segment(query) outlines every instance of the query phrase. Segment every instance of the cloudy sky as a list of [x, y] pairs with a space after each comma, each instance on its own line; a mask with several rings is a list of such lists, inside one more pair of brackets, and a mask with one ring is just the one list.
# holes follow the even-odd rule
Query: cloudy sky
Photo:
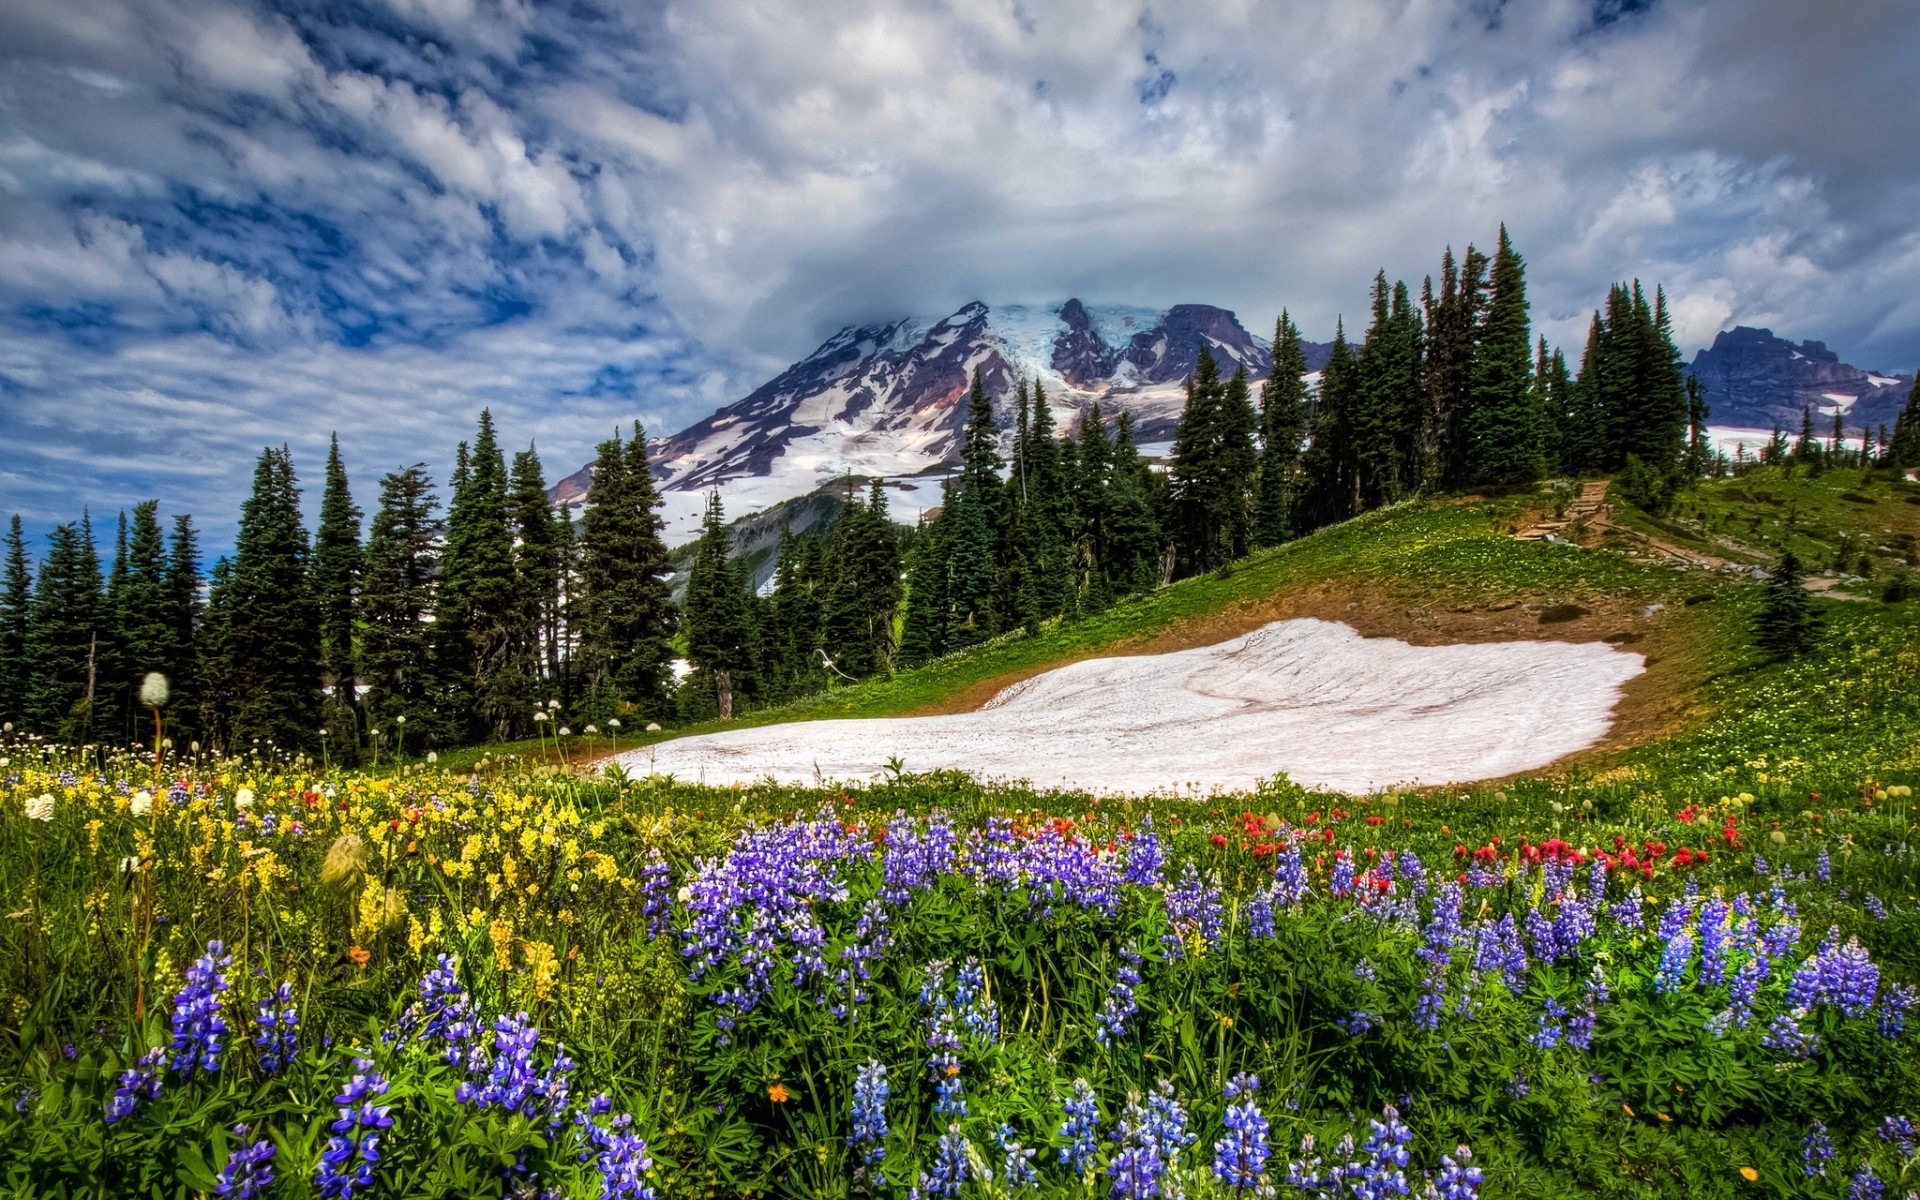
[[336, 429], [364, 504], [382, 471], [426, 459], [440, 475], [483, 404], [491, 405], [511, 448], [537, 438], [551, 478], [574, 469], [619, 420], [667, 433], [747, 391], [847, 322], [950, 311], [967, 300], [1226, 305], [1257, 330], [1287, 304], [1314, 338], [1363, 305], [1375, 269], [1417, 281], [1447, 244], [1489, 243], [1503, 219], [1528, 257], [1538, 325], [1576, 350], [1588, 311], [1615, 277], [1664, 281], [1688, 353], [1734, 322], [1827, 341], [1858, 366], [1911, 371], [1920, 353], [1920, 123], [1914, 120], [1920, 15], [1910, 0], [1367, 0], [1111, 3], [1106, 0], [683, 0], [673, 3], [368, 0], [365, 4], [12, 0], [0, 8], [0, 513], [20, 511], [37, 534], [90, 503], [97, 518], [145, 496], [196, 514], [215, 549], [226, 542], [258, 448], [288, 441], [309, 484]]

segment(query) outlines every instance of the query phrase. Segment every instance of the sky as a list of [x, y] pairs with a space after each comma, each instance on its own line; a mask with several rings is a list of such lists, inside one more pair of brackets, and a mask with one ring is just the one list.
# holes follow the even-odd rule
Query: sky
[[1908, 0], [1398, 0], [1109, 2], [1105, 0], [688, 0], [666, 3], [369, 0], [361, 4], [11, 0], [0, 8], [0, 514], [20, 512], [34, 536], [90, 507], [98, 527], [141, 498], [194, 514], [214, 551], [228, 545], [257, 454], [288, 443], [314, 507], [329, 434], [337, 432], [360, 505], [371, 510], [380, 474], [423, 460], [444, 480], [454, 447], [488, 405], [510, 451], [536, 441], [551, 481], [577, 468], [618, 424], [668, 434], [745, 393], [846, 324], [950, 312], [968, 301], [1223, 305], [1260, 331], [1287, 305], [1313, 339], [1364, 307], [1375, 270], [1418, 283], [1446, 246], [1491, 245], [1503, 220], [1527, 260], [1536, 327], [1577, 357], [1589, 313], [1615, 278], [1664, 283], [1686, 354], [1737, 322], [1825, 341], [1856, 366], [1908, 372], [1920, 355], [1920, 122], [1913, 121], [1920, 10]]

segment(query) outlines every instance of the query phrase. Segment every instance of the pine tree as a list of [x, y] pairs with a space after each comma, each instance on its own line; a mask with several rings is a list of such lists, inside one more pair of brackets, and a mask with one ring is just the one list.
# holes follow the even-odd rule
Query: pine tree
[[1811, 471], [1817, 472], [1820, 466], [1821, 447], [1814, 433], [1811, 405], [1804, 405], [1803, 410], [1803, 418], [1799, 435], [1793, 444], [1792, 459], [1794, 463], [1808, 466]]
[[1187, 388], [1187, 403], [1176, 432], [1169, 486], [1177, 569], [1181, 574], [1194, 574], [1218, 568], [1244, 555], [1250, 545], [1258, 455], [1253, 440], [1258, 427], [1244, 367], [1225, 383], [1219, 379], [1217, 363], [1203, 346]]
[[1531, 483], [1542, 474], [1541, 423], [1531, 382], [1532, 350], [1524, 276], [1524, 263], [1502, 225], [1491, 274], [1491, 296], [1475, 347], [1470, 421], [1468, 427], [1468, 479], [1475, 484], [1509, 486]]
[[1042, 386], [1036, 381], [1030, 391], [1031, 406], [1026, 451], [1026, 542], [1030, 560], [1025, 575], [1026, 585], [1019, 616], [1030, 628], [1070, 610], [1074, 602], [1072, 547], [1074, 518], [1073, 499], [1049, 404]]
[[1789, 550], [1783, 556], [1766, 585], [1763, 604], [1755, 619], [1754, 632], [1756, 644], [1769, 653], [1783, 657], [1797, 656], [1812, 649], [1818, 638], [1820, 623], [1804, 584], [1804, 574], [1798, 558]]
[[820, 659], [824, 563], [823, 538], [816, 529], [797, 536], [784, 527], [773, 593], [769, 603], [768, 632], [762, 644], [770, 658], [770, 693], [775, 699], [807, 694], [827, 688], [828, 676]]
[[991, 398], [985, 390], [980, 371], [976, 368], [969, 393], [967, 419], [963, 437], [961, 481], [963, 488], [972, 491], [986, 513], [1000, 512], [1000, 490], [1002, 486], [999, 473], [1005, 464], [999, 450], [999, 440]]
[[[951, 501], [951, 488], [940, 515], [923, 525], [906, 557], [907, 594], [897, 661], [903, 669], [919, 666], [945, 653], [947, 627], [950, 604], [947, 592], [948, 566], [945, 532], [946, 510]], [[775, 597], [778, 602], [785, 585], [776, 587]], [[783, 548], [782, 563], [784, 568], [787, 556]]]
[[1701, 478], [1722, 470], [1711, 440], [1707, 424], [1710, 414], [1704, 387], [1696, 377], [1688, 376], [1685, 385], [1688, 407], [1689, 430], [1686, 473], [1691, 478]]
[[1910, 387], [1907, 399], [1901, 412], [1896, 419], [1891, 438], [1888, 442], [1890, 464], [1898, 470], [1904, 471], [1920, 465], [1920, 372], [1916, 372], [1916, 382]]
[[441, 586], [435, 602], [435, 641], [448, 714], [457, 738], [481, 731], [500, 738], [510, 733], [516, 717], [513, 690], [500, 685], [512, 662], [511, 630], [518, 605], [512, 534], [508, 519], [508, 476], [489, 410], [482, 409], [472, 450], [465, 456], [465, 470], [457, 472], [447, 515], [447, 535], [441, 563]]
[[583, 618], [582, 646], [589, 710], [585, 715], [597, 720], [628, 711], [643, 716], [665, 715], [669, 697], [669, 641], [678, 622], [666, 580], [671, 570], [657, 512], [660, 502], [650, 469], [644, 434], [636, 422], [631, 441], [623, 445], [618, 435], [600, 446], [588, 495], [580, 545]]
[[93, 709], [95, 738], [123, 741], [131, 737], [133, 732], [132, 709], [133, 685], [128, 679], [126, 628], [126, 600], [130, 577], [129, 524], [126, 510], [118, 512], [112, 567], [108, 570], [105, 597], [105, 627], [98, 641], [94, 664], [96, 687]]
[[1284, 308], [1277, 322], [1273, 343], [1273, 370], [1260, 391], [1261, 447], [1253, 542], [1257, 546], [1274, 546], [1289, 540], [1293, 533], [1291, 510], [1308, 418], [1307, 394], [1304, 379], [1306, 364], [1299, 331]]
[[127, 553], [128, 563], [119, 607], [120, 641], [124, 649], [121, 668], [135, 690], [148, 673], [168, 674], [171, 694], [170, 670], [180, 655], [174, 643], [178, 633], [169, 585], [166, 546], [157, 515], [158, 502], [149, 500], [134, 505]]
[[321, 722], [321, 686], [318, 612], [310, 592], [308, 537], [301, 520], [297, 482], [289, 450], [265, 449], [257, 465], [252, 494], [243, 505], [229, 583], [230, 605], [226, 634], [229, 672], [233, 688], [231, 719], [232, 749], [244, 751], [257, 742], [290, 751], [315, 747]]
[[682, 608], [682, 620], [687, 642], [687, 658], [698, 677], [711, 682], [720, 720], [732, 720], [736, 685], [754, 671], [753, 601], [740, 566], [732, 555], [732, 538], [724, 517], [718, 490], [709, 493], [700, 540], [696, 544]]
[[365, 701], [371, 727], [385, 737], [397, 727], [396, 718], [403, 716], [424, 735], [444, 733], [436, 703], [438, 667], [434, 660], [434, 595], [441, 569], [440, 545], [445, 526], [436, 514], [438, 506], [434, 485], [423, 464], [416, 464], [382, 478], [379, 501], [365, 544], [358, 610], [362, 629], [360, 674], [367, 687]]
[[1296, 529], [1305, 532], [1354, 516], [1353, 497], [1354, 468], [1350, 416], [1356, 367], [1344, 335], [1344, 322], [1337, 322], [1334, 343], [1317, 391], [1311, 421], [1311, 438], [1302, 459], [1303, 484], [1296, 500]]
[[1157, 516], [1162, 487], [1160, 479], [1139, 456], [1133, 431], [1133, 415], [1124, 411], [1117, 421], [1107, 493], [1106, 512], [1109, 555], [1106, 570], [1111, 589], [1116, 595], [1151, 590], [1164, 582], [1170, 572], [1166, 534]]
[[22, 518], [14, 513], [5, 545], [4, 575], [0, 577], [0, 722], [17, 723], [22, 721], [29, 674], [28, 651], [32, 597], [32, 575], [26, 549]]
[[312, 588], [319, 619], [322, 669], [328, 693], [327, 718], [330, 726], [351, 721], [351, 711], [357, 702], [354, 646], [357, 593], [362, 566], [361, 527], [362, 513], [352, 498], [336, 434], [331, 441], [312, 555]]
[[49, 548], [34, 578], [26, 650], [29, 675], [23, 705], [25, 721], [30, 728], [69, 741], [86, 741], [92, 736], [99, 644], [109, 632], [110, 621], [89, 521], [59, 525], [49, 534]]
[[197, 534], [189, 514], [175, 514], [166, 570], [169, 623], [172, 631], [168, 641], [170, 657], [165, 670], [170, 682], [170, 724], [176, 744], [185, 745], [202, 732], [199, 722], [201, 687], [199, 676], [202, 578]]
[[537, 449], [531, 445], [513, 457], [508, 494], [508, 516], [515, 538], [513, 557], [516, 588], [509, 638], [512, 666], [500, 689], [508, 696], [512, 732], [525, 733], [532, 704], [541, 697], [541, 684], [561, 675], [561, 528], [567, 523], [564, 513], [557, 515], [550, 501]]
[[952, 492], [952, 498], [943, 509], [942, 520], [950, 524], [945, 531], [948, 604], [943, 642], [947, 649], [957, 649], [984, 640], [998, 631], [991, 603], [994, 568], [994, 536], [986, 504], [977, 491], [963, 480]]
[[559, 591], [551, 627], [550, 653], [557, 661], [557, 673], [552, 681], [564, 709], [572, 712], [577, 692], [581, 631], [586, 621], [586, 608], [582, 594], [584, 589], [579, 532], [567, 507], [561, 506], [555, 514], [554, 549]]
[[829, 568], [830, 584], [823, 602], [822, 621], [823, 639], [840, 670], [858, 679], [890, 670], [895, 652], [894, 623], [901, 597], [899, 552], [881, 480], [873, 480], [864, 504], [856, 498], [843, 510], [836, 527]]

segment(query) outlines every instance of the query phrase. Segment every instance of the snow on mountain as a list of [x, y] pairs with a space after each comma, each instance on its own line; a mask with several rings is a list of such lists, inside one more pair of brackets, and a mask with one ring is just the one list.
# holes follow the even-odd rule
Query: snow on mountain
[[[1021, 379], [1043, 386], [1061, 431], [1074, 431], [1087, 407], [1096, 402], [1109, 420], [1120, 411], [1132, 412], [1141, 442], [1170, 440], [1184, 403], [1184, 382], [1204, 345], [1228, 372], [1243, 366], [1256, 379], [1271, 371], [1270, 346], [1244, 328], [1230, 310], [1188, 303], [1165, 310], [1090, 306], [1073, 299], [1055, 306], [969, 304], [941, 319], [910, 319], [842, 329], [807, 356], [744, 398], [673, 435], [650, 443], [651, 462], [661, 485], [669, 544], [696, 536], [707, 490], [718, 486], [729, 516], [737, 517], [813, 491], [849, 473], [887, 478], [894, 518], [908, 520], [939, 503], [940, 480], [955, 467], [972, 376], [978, 369], [1005, 431], [1014, 423], [1011, 397]], [[591, 472], [585, 467], [554, 487], [554, 499], [574, 507], [583, 502]], [[1307, 344], [1310, 369], [1324, 365], [1330, 346]]]
[[1796, 345], [1766, 330], [1741, 326], [1717, 335], [1711, 347], [1699, 351], [1689, 371], [1704, 385], [1714, 424], [1765, 430], [1776, 423], [1797, 434], [1805, 409], [1811, 407], [1817, 419], [1843, 413], [1849, 429], [1877, 428], [1882, 424], [1891, 425], [1905, 403], [1914, 378], [1864, 370], [1844, 363], [1821, 341], [1806, 341]]

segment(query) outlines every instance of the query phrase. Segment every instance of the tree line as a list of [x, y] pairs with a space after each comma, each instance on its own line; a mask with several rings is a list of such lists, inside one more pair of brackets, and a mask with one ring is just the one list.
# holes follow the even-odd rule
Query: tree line
[[[783, 533], [770, 588], [760, 594], [737, 555], [718, 495], [711, 495], [681, 604], [676, 605], [645, 437], [639, 426], [599, 444], [581, 517], [551, 503], [535, 447], [505, 455], [488, 411], [456, 451], [445, 508], [424, 463], [382, 477], [370, 524], [353, 497], [336, 440], [327, 459], [316, 528], [305, 530], [293, 461], [286, 447], [261, 452], [233, 551], [202, 577], [197, 531], [184, 514], [165, 533], [154, 501], [122, 514], [104, 574], [90, 518], [55, 528], [35, 570], [15, 516], [0, 565], [0, 718], [75, 740], [133, 737], [139, 721], [138, 682], [151, 671], [171, 680], [168, 719], [176, 741], [317, 750], [323, 735], [336, 759], [395, 741], [415, 749], [529, 735], [543, 718], [582, 724], [719, 717], [930, 661], [994, 637], [1084, 613], [1417, 494], [1525, 487], [1548, 475], [1614, 474], [1628, 500], [1657, 512], [1692, 480], [1729, 468], [1706, 440], [1707, 398], [1683, 370], [1662, 289], [1617, 283], [1592, 318], [1578, 373], [1530, 327], [1524, 261], [1502, 227], [1493, 254], [1448, 252], [1417, 291], [1376, 274], [1367, 326], [1356, 344], [1339, 323], [1329, 359], [1315, 381], [1291, 314], [1277, 318], [1271, 375], [1259, 383], [1200, 351], [1165, 469], [1142, 458], [1131, 417], [1088, 404], [1064, 437], [1040, 383], [1018, 383], [1007, 434], [977, 373], [968, 394], [958, 462], [935, 513], [910, 530], [891, 521], [883, 480], [849, 488], [837, 517], [823, 528]], [[1797, 442], [1778, 429], [1758, 458], [1816, 469], [1841, 462], [1920, 466], [1920, 413], [1911, 397], [1902, 417], [1850, 459], [1840, 415], [1825, 445], [1808, 410]]]

